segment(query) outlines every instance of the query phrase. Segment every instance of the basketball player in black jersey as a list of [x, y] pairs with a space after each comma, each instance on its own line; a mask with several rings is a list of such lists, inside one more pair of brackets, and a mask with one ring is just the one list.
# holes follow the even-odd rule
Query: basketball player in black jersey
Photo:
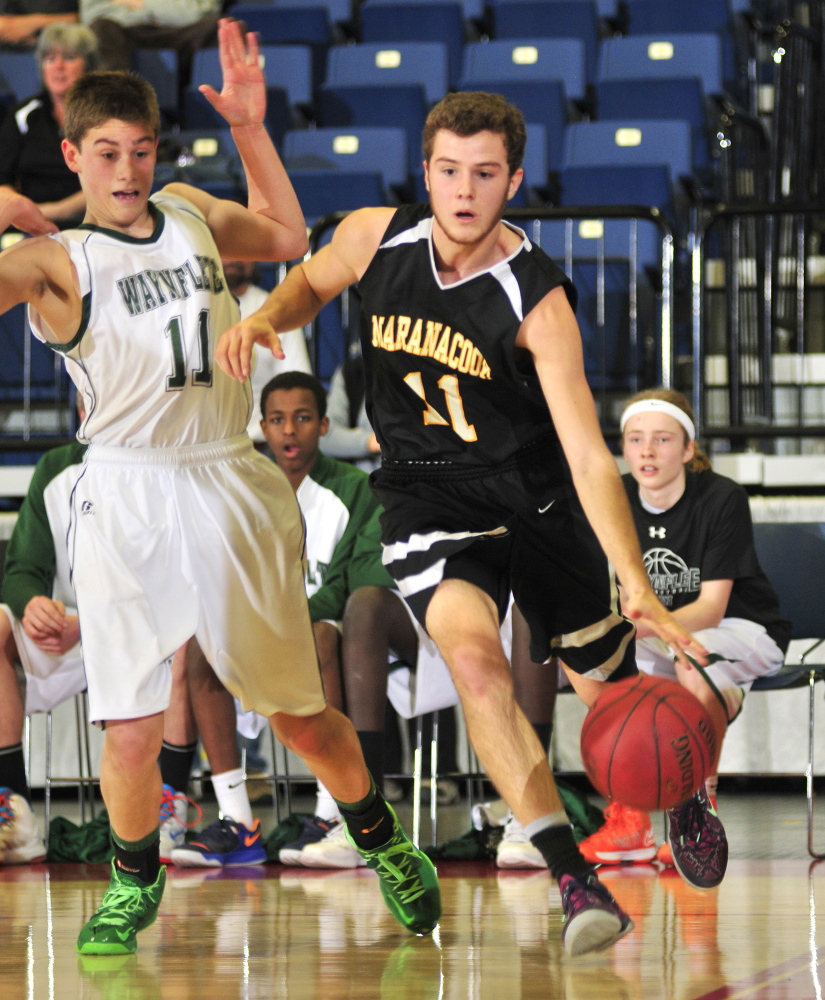
[[[602, 886], [576, 846], [544, 752], [514, 698], [511, 675], [498, 634], [511, 589], [531, 631], [533, 661], [559, 658], [576, 691], [590, 706], [602, 684], [635, 673], [632, 619], [643, 621], [673, 647], [682, 663], [687, 649], [702, 661], [702, 648], [672, 619], [651, 590], [616, 463], [604, 443], [583, 367], [580, 335], [574, 315], [576, 292], [561, 270], [519, 230], [501, 221], [506, 204], [521, 183], [525, 134], [522, 114], [496, 94], [450, 94], [430, 112], [424, 131], [425, 173], [431, 204], [358, 210], [340, 224], [330, 244], [291, 272], [257, 314], [223, 334], [215, 355], [220, 365], [238, 380], [249, 376], [251, 348], [259, 342], [281, 357], [277, 334], [308, 322], [350, 283], [360, 282], [367, 409], [384, 457], [372, 483], [386, 511], [382, 519], [384, 559], [400, 590], [443, 653], [460, 695], [470, 736], [484, 767], [560, 883], [564, 913], [563, 943], [571, 955], [605, 948], [633, 928], [631, 921]], [[627, 592], [623, 617], [608, 558]]]

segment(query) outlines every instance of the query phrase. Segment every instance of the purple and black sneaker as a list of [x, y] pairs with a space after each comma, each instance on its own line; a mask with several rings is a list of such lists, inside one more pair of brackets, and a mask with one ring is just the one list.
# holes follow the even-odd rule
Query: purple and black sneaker
[[688, 802], [668, 812], [669, 826], [669, 842], [675, 867], [681, 876], [689, 885], [701, 890], [713, 889], [723, 881], [728, 859], [728, 844], [724, 828], [718, 816], [714, 801], [709, 797], [704, 784]]
[[559, 880], [564, 918], [562, 941], [568, 954], [574, 956], [607, 948], [633, 929], [634, 925], [631, 919], [616, 902], [609, 891], [599, 880], [594, 871], [579, 877], [565, 874]]

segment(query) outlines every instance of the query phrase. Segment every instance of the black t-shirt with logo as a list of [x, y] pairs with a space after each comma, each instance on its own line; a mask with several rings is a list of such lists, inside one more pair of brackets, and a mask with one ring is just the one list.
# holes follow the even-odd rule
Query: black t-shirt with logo
[[762, 625], [782, 650], [786, 651], [791, 635], [791, 623], [781, 617], [776, 593], [759, 565], [754, 543], [748, 497], [743, 488], [728, 478], [708, 470], [696, 473], [687, 473], [685, 492], [673, 507], [656, 515], [642, 507], [638, 484], [629, 473], [623, 476], [648, 574], [657, 596], [670, 611], [698, 600], [702, 581], [733, 579], [733, 586], [724, 616], [746, 619]]

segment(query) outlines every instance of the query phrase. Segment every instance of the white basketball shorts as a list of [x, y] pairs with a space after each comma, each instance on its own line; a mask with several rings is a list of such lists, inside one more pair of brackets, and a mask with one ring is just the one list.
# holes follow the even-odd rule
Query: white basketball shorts
[[246, 434], [225, 441], [167, 449], [132, 449], [91, 445], [73, 492], [69, 541], [69, 557], [81, 625], [92, 720], [140, 718], [166, 710], [171, 691], [171, 656], [193, 634], [219, 678], [244, 707], [268, 716], [278, 711], [298, 715], [314, 715], [326, 706], [311, 629], [303, 578], [303, 522], [293, 490], [278, 466], [256, 452]]
[[[733, 720], [741, 709], [745, 694], [757, 678], [775, 674], [784, 663], [784, 654], [761, 624], [739, 618], [724, 618], [717, 627], [700, 630], [693, 634], [709, 653], [709, 665], [700, 669], [707, 681], [726, 705], [729, 721]], [[673, 651], [661, 639], [650, 637], [636, 640], [636, 659], [639, 670], [648, 674], [676, 678], [676, 673]]]
[[[84, 690], [86, 683], [81, 647], [79, 643], [60, 657], [42, 651], [26, 633], [22, 624], [7, 605], [0, 603], [0, 613], [4, 613], [9, 620], [19, 660], [24, 672], [26, 685], [24, 714], [49, 711], [66, 699]], [[67, 614], [75, 614], [75, 609], [67, 609]]]

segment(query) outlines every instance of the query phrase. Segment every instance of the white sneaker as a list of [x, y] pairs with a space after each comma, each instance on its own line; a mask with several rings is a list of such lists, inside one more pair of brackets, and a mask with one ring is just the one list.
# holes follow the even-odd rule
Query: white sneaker
[[[196, 819], [193, 823], [187, 823], [188, 797], [182, 793], [175, 791], [171, 786], [163, 784], [163, 797], [159, 814], [160, 834], [160, 861], [167, 864], [172, 864], [172, 851], [184, 846], [186, 828], [199, 824], [200, 818]], [[193, 803], [198, 811], [202, 818], [202, 812], [197, 803]]]
[[503, 837], [497, 849], [496, 864], [498, 868], [508, 869], [547, 869], [547, 863], [539, 851], [531, 842], [525, 833], [522, 826], [515, 817], [511, 816], [505, 826]]
[[0, 788], [0, 864], [22, 864], [44, 860], [46, 856], [46, 848], [30, 805], [25, 798], [7, 788]]
[[316, 843], [309, 844], [301, 850], [300, 861], [302, 866], [314, 868], [354, 868], [366, 866], [366, 861], [349, 842], [346, 837], [346, 831], [344, 821], [336, 824], [324, 838]]

